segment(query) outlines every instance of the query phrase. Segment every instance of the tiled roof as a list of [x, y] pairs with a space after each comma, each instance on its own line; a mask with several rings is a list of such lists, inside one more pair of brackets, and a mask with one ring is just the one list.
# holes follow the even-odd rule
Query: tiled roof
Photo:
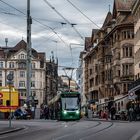
[[[27, 46], [27, 43], [23, 40], [22, 40], [18, 43], [17, 44], [15, 47], [2, 47], [0, 50], [0, 56], [1, 58], [5, 56], [5, 52], [6, 48], [8, 50], [7, 53], [8, 58], [9, 57], [15, 53], [16, 53], [20, 50], [22, 49], [26, 50]], [[45, 53], [41, 53], [36, 51], [36, 50], [32, 48], [32, 54], [35, 58], [39, 58], [40, 60], [47, 59], [45, 57]]]
[[129, 15], [125, 17], [121, 23], [125, 24], [126, 23], [134, 23], [134, 20], [132, 15], [130, 13]]
[[106, 27], [109, 23], [110, 25], [110, 23], [112, 20], [112, 16], [111, 12], [108, 12], [108, 13], [105, 20], [103, 25], [102, 28]]
[[41, 60], [44, 60], [45, 58], [45, 53], [44, 52], [40, 52], [39, 51], [38, 56]]
[[12, 49], [17, 51], [21, 49], [26, 49], [27, 45], [27, 43], [23, 40], [22, 40], [14, 47], [12, 47], [14, 48]]
[[119, 10], [130, 10], [132, 6], [132, 4], [136, 1], [134, 0], [115, 0], [116, 9]]

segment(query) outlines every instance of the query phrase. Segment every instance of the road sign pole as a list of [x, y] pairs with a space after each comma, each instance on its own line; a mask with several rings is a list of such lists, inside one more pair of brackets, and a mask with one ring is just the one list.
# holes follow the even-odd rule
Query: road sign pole
[[8, 74], [7, 77], [8, 82], [9, 86], [9, 99], [10, 105], [9, 103], [10, 108], [9, 121], [9, 126], [11, 129], [12, 124], [11, 126], [11, 120], [12, 114], [11, 110], [12, 102], [11, 93], [11, 89], [12, 81], [14, 77], [13, 78], [13, 74]]

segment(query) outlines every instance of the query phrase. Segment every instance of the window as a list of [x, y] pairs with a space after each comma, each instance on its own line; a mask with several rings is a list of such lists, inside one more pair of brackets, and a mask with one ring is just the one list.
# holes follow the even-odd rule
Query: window
[[0, 68], [3, 68], [3, 62], [0, 62]]
[[31, 83], [31, 87], [35, 87], [35, 81], [32, 81]]
[[33, 78], [35, 78], [35, 71], [32, 71], [31, 76]]
[[35, 96], [34, 97], [36, 96], [36, 91], [31, 91], [31, 96]]
[[90, 75], [92, 75], [92, 69], [90, 69]]
[[18, 66], [18, 68], [26, 68], [26, 63], [19, 63]]
[[14, 62], [10, 62], [9, 64], [9, 68], [14, 68]]
[[17, 57], [19, 57], [19, 59], [26, 59], [26, 55], [25, 54], [21, 54]]
[[2, 80], [0, 80], [0, 86], [2, 86]]
[[130, 64], [124, 64], [122, 65], [123, 71], [123, 76], [127, 76], [133, 74], [133, 67], [132, 66], [134, 65]]
[[9, 71], [9, 75], [10, 74], [14, 76], [14, 71]]
[[123, 92], [127, 92], [128, 90], [128, 86], [125, 82], [123, 85]]
[[19, 87], [25, 87], [25, 81], [19, 81]]
[[2, 71], [0, 71], [0, 77], [2, 77]]
[[25, 71], [20, 71], [20, 77], [24, 78], [25, 76]]
[[132, 46], [129, 45], [131, 44], [124, 44], [122, 50], [123, 48], [123, 57], [132, 57], [133, 55], [133, 51]]
[[32, 64], [32, 68], [35, 68], [36, 66], [34, 62]]

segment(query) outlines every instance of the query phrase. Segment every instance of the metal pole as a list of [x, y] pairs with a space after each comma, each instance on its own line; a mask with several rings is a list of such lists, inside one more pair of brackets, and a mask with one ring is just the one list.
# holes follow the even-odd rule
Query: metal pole
[[31, 29], [32, 19], [30, 15], [30, 0], [27, 0], [27, 83], [26, 81], [27, 87], [27, 95], [26, 93], [27, 99], [27, 105], [29, 108], [29, 100], [31, 93]]
[[9, 122], [9, 126], [11, 129], [11, 116], [12, 118], [11, 109], [12, 104], [11, 101], [11, 83], [9, 83], [9, 95], [10, 107], [10, 113], [9, 117], [10, 115]]
[[6, 55], [5, 60], [5, 86], [7, 86], [7, 77], [6, 79], [7, 75], [7, 65], [8, 53], [7, 42], [8, 44], [8, 38], [5, 38], [6, 47], [5, 52]]

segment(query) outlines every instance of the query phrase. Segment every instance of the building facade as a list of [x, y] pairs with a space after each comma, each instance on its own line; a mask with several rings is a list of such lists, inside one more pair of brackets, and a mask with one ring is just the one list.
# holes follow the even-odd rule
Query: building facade
[[46, 89], [45, 100], [45, 104], [48, 104], [49, 101], [57, 95], [58, 87], [58, 62], [54, 60], [53, 55], [51, 59], [49, 60], [51, 61], [46, 62]]
[[110, 108], [110, 106], [114, 104], [118, 112], [119, 111], [125, 109], [127, 105], [128, 101], [128, 86], [134, 79], [134, 23], [131, 8], [134, 0], [114, 0], [113, 12], [112, 13], [109, 11], [102, 27], [98, 32], [92, 32], [91, 42], [89, 48], [91, 49], [87, 53], [84, 59], [85, 59], [86, 68], [85, 69], [85, 92], [88, 96], [89, 103], [96, 108], [101, 109], [105, 109], [106, 107]]
[[135, 101], [134, 103], [140, 106], [140, 56], [139, 58], [140, 54], [140, 1], [138, 0], [136, 0], [133, 5], [132, 8], [132, 12], [134, 19], [134, 31], [135, 35], [134, 42], [134, 68], [135, 80], [129, 87], [129, 97], [130, 99]]
[[[19, 91], [20, 101], [20, 105], [23, 105], [26, 101], [26, 80], [27, 74], [26, 70], [27, 66], [26, 64], [27, 56], [27, 43], [23, 40], [21, 40], [16, 46], [12, 47], [0, 47], [0, 86], [7, 86], [7, 76], [9, 73], [13, 74], [14, 77], [13, 82], [13, 86]], [[40, 106], [43, 102], [44, 101], [44, 97], [46, 90], [46, 83], [45, 79], [46, 69], [46, 58], [45, 53], [41, 53], [36, 51], [37, 50], [32, 49], [32, 55], [31, 59], [32, 63], [31, 82], [31, 98], [35, 98], [33, 99], [36, 100], [37, 104], [37, 108], [40, 108]]]
[[87, 52], [83, 51], [80, 53], [79, 62], [79, 66], [77, 70], [76, 77], [78, 86], [78, 90], [81, 95], [81, 105], [83, 109], [85, 105], [86, 106], [87, 102], [86, 104], [86, 97], [84, 93], [84, 75], [85, 63], [84, 58], [86, 53]]

